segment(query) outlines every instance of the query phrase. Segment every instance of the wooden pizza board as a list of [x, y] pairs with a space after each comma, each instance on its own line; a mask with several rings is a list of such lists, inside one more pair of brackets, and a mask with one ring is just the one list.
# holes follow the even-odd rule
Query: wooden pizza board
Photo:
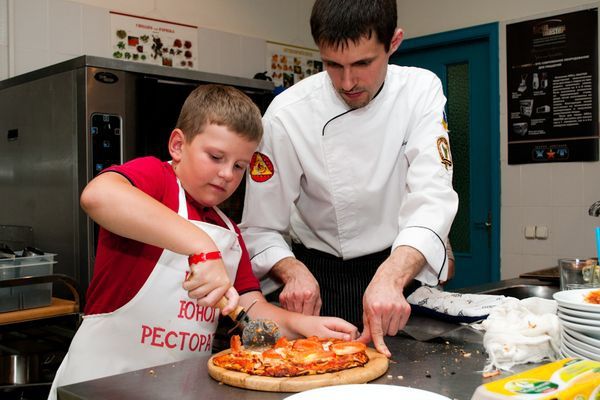
[[227, 353], [231, 350], [226, 350], [213, 355], [208, 362], [208, 370], [209, 374], [213, 379], [231, 386], [262, 391], [283, 392], [299, 392], [319, 387], [355, 383], [366, 383], [379, 377], [385, 373], [388, 369], [388, 361], [387, 357], [371, 348], [367, 348], [366, 352], [370, 360], [362, 367], [356, 367], [338, 372], [296, 377], [274, 377], [258, 376], [240, 372], [228, 370], [213, 364], [212, 359], [216, 357]]

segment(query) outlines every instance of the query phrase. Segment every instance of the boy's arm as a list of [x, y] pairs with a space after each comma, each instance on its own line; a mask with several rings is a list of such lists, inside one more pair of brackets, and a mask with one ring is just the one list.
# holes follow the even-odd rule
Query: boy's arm
[[325, 317], [302, 314], [286, 310], [271, 303], [267, 302], [261, 292], [257, 291], [254, 291], [241, 294], [239, 304], [246, 309], [249, 306], [257, 299], [256, 303], [249, 312], [251, 318], [258, 319], [268, 319], [274, 321], [279, 325], [282, 335], [290, 339], [300, 337], [316, 336], [346, 340], [355, 340], [358, 336], [358, 331], [356, 327], [343, 319], [335, 317]]
[[[80, 203], [85, 212], [96, 222], [105, 229], [124, 237], [186, 255], [219, 251], [211, 237], [198, 227], [152, 197], [135, 187], [122, 175], [110, 171], [99, 175], [88, 184], [82, 193]], [[190, 279], [184, 283], [184, 289], [188, 291], [191, 298], [197, 298], [200, 305], [213, 305], [224, 295], [231, 285], [222, 260], [207, 261], [193, 266], [194, 272], [201, 269], [202, 273], [193, 273]], [[229, 304], [232, 309], [235, 305]]]

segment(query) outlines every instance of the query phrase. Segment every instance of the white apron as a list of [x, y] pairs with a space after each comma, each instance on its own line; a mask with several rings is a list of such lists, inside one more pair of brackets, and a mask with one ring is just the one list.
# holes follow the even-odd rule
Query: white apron
[[[84, 318], [57, 373], [50, 391], [49, 399], [56, 399], [56, 387], [182, 360], [199, 355], [210, 354], [212, 341], [218, 322], [218, 309], [198, 306], [195, 300], [189, 298], [187, 291], [181, 287], [189, 269], [187, 256], [164, 250], [149, 277], [137, 294], [126, 304], [113, 312], [99, 315], [91, 315]], [[229, 229], [203, 222], [191, 221], [205, 231], [216, 244], [222, 255], [230, 281], [234, 282], [241, 254], [241, 249], [236, 232], [229, 219], [215, 206], [215, 210], [226, 223]], [[179, 182], [179, 200], [178, 215], [188, 219], [185, 193]]]

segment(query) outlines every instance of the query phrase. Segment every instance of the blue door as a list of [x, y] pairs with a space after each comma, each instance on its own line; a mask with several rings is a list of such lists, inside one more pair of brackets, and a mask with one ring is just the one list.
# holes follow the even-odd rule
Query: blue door
[[407, 66], [416, 66], [428, 69], [436, 73], [442, 82], [447, 100], [446, 112], [448, 121], [450, 142], [454, 166], [454, 186], [459, 195], [459, 209], [451, 230], [450, 237], [456, 260], [455, 278], [447, 285], [448, 289], [470, 286], [499, 280], [499, 166], [500, 162], [499, 145], [498, 58], [497, 23], [417, 38], [405, 40], [398, 51], [391, 58], [391, 63]]

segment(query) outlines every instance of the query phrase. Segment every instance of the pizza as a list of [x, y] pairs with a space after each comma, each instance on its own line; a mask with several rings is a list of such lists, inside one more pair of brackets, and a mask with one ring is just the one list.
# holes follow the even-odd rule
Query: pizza
[[363, 343], [352, 341], [344, 341], [340, 339], [311, 337], [303, 339], [289, 340], [283, 336], [271, 347], [260, 351], [243, 348], [239, 335], [233, 335], [230, 341], [231, 348], [229, 352], [215, 356], [212, 360], [213, 364], [224, 369], [242, 372], [252, 375], [275, 377], [291, 377], [329, 373], [363, 366], [370, 360], [366, 352], [367, 348]]
[[600, 289], [589, 292], [585, 297], [585, 301], [588, 303], [595, 304], [600, 304]]

